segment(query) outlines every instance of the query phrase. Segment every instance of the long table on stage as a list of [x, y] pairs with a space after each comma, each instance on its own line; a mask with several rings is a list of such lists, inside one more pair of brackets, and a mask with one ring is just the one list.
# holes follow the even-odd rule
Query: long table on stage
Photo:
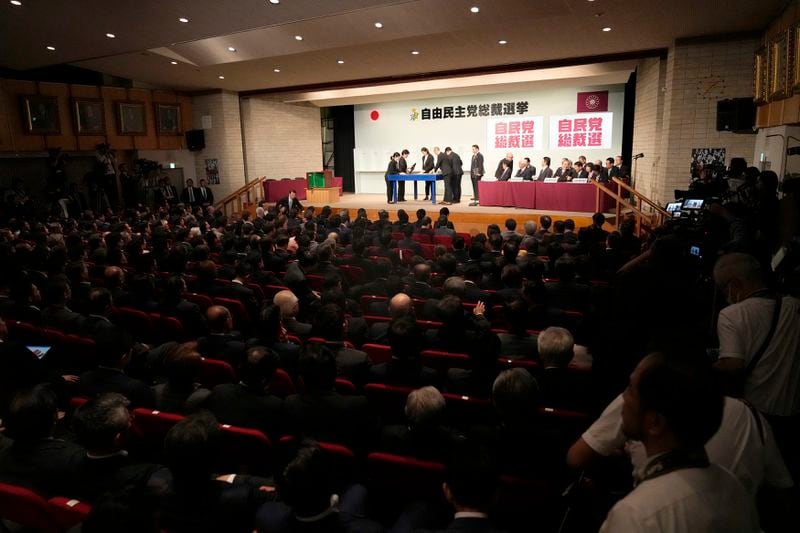
[[[555, 183], [506, 181], [502, 182], [494, 181], [479, 181], [479, 188], [480, 205], [485, 206], [515, 207], [551, 211], [585, 212], [590, 213], [595, 212], [596, 188], [593, 183]], [[614, 208], [614, 199], [606, 195], [601, 195], [601, 202], [600, 211], [605, 212]]]
[[393, 201], [397, 203], [398, 187], [398, 181], [413, 181], [414, 185], [414, 200], [418, 199], [417, 182], [422, 181], [431, 183], [431, 196], [432, 204], [436, 205], [436, 180], [443, 180], [443, 174], [415, 174], [400, 174], [390, 175], [386, 178], [392, 183]]

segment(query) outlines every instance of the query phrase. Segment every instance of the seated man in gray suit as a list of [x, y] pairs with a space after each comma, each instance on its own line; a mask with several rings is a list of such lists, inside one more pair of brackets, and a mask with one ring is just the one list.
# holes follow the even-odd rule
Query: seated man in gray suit
[[543, 181], [546, 179], [553, 177], [553, 171], [550, 167], [551, 159], [548, 157], [543, 157], [542, 164], [542, 168], [537, 178], [537, 181]]

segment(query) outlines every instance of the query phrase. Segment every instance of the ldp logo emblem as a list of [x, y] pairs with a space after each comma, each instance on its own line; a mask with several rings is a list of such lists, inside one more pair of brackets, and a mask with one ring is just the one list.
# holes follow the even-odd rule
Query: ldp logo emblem
[[584, 102], [585, 108], [591, 110], [595, 110], [599, 107], [600, 103], [600, 99], [595, 93], [586, 97]]
[[416, 108], [412, 108], [411, 110], [410, 117], [410, 121], [416, 121], [418, 120], [420, 115]]

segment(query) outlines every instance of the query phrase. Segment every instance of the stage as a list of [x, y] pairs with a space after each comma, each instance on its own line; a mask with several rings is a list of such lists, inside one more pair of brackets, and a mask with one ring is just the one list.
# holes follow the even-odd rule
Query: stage
[[[470, 200], [465, 197], [460, 204], [449, 205], [450, 219], [456, 227], [457, 231], [475, 234], [486, 231], [486, 226], [493, 223], [499, 225], [504, 230], [503, 226], [506, 218], [514, 218], [518, 223], [517, 232], [524, 232], [523, 224], [529, 220], [538, 221], [540, 216], [549, 215], [555, 220], [573, 219], [578, 227], [591, 225], [591, 212], [554, 211], [508, 207], [482, 206], [469, 206]], [[387, 204], [385, 194], [359, 194], [345, 193], [338, 202], [329, 204], [334, 210], [345, 208], [349, 209], [351, 218], [355, 217], [356, 211], [360, 208], [366, 209], [371, 220], [376, 219], [379, 210], [384, 209], [390, 213], [390, 218], [395, 221], [397, 209], [404, 209], [408, 214], [411, 221], [415, 221], [417, 209], [423, 208], [435, 223], [438, 216], [439, 209], [446, 206], [432, 205], [430, 201], [423, 201], [424, 195], [420, 195], [418, 200], [412, 200], [413, 193], [408, 186], [406, 192], [407, 201], [396, 204]], [[614, 213], [606, 213], [607, 220], [613, 221]], [[303, 201], [304, 207], [312, 205], [318, 208], [323, 207]]]

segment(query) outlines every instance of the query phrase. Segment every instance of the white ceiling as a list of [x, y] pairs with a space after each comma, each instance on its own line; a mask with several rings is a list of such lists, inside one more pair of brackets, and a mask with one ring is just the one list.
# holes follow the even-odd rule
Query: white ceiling
[[[21, 8], [0, 0], [0, 66], [21, 70], [66, 62], [150, 85], [189, 90], [218, 89], [252, 91], [390, 78], [400, 81], [410, 76], [575, 58], [583, 58], [670, 47], [676, 38], [761, 30], [785, 8], [785, 0], [489, 0], [282, 0], [275, 6], [264, 0], [24, 0]], [[479, 6], [480, 13], [470, 13], [470, 6]], [[179, 23], [178, 17], [189, 17], [190, 23]], [[108, 31], [116, 34], [115, 40], [104, 37]], [[381, 30], [374, 27], [376, 20], [385, 24]]]

